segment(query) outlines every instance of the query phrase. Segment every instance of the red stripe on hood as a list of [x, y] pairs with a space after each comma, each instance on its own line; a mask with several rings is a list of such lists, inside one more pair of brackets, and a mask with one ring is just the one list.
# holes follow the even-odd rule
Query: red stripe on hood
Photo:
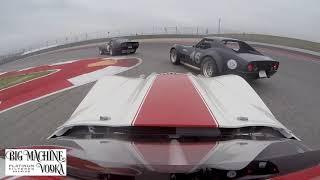
[[197, 90], [194, 86], [188, 75], [183, 74], [179, 74], [173, 75], [167, 74], [165, 75], [158, 75], [155, 79], [141, 106], [141, 107], [137, 114], [133, 123], [134, 126], [149, 126], [172, 127], [216, 127], [218, 126], [215, 119], [211, 114], [201, 96]]

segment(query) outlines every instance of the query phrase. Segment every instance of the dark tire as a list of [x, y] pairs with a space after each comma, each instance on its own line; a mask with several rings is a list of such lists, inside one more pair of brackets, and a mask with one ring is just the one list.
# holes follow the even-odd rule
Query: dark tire
[[176, 50], [177, 49], [173, 48], [170, 50], [170, 59], [171, 63], [175, 65], [179, 65], [180, 64], [180, 60]]
[[99, 49], [99, 54], [101, 55], [105, 54], [104, 53], [102, 49]]
[[206, 77], [213, 77], [217, 75], [218, 75], [218, 70], [215, 60], [210, 57], [206, 57], [202, 60], [201, 65], [201, 66], [200, 70], [202, 75]]
[[112, 47], [108, 48], [110, 49], [109, 52], [110, 57], [111, 56], [115, 56], [116, 54], [116, 53]]
[[129, 54], [132, 54], [136, 53], [136, 48], [134, 51]]

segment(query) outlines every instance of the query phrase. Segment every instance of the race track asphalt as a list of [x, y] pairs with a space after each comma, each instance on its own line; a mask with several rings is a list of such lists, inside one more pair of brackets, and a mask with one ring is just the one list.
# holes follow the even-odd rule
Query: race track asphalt
[[[279, 72], [269, 79], [263, 79], [250, 83], [271, 110], [277, 119], [290, 129], [299, 137], [303, 140], [304, 144], [314, 149], [320, 149], [320, 120], [319, 116], [320, 112], [320, 57], [311, 57], [306, 55], [263, 47], [261, 51], [275, 59], [280, 61], [280, 67]], [[94, 83], [85, 85], [26, 104], [0, 114], [0, 147], [12, 147], [28, 145], [42, 144], [46, 144], [46, 138], [60, 125], [66, 121], [86, 94], [90, 89]], [[177, 42], [174, 41], [156, 40], [141, 41], [139, 49], [133, 56], [141, 58], [143, 62], [140, 66], [125, 72], [119, 75], [131, 77], [139, 77], [141, 74], [148, 75], [153, 72], [186, 72], [199, 73], [184, 66], [175, 66], [170, 63], [168, 56], [170, 46]], [[82, 58], [95, 57], [99, 56], [96, 47], [90, 46], [52, 52], [22, 59], [9, 63], [0, 66], [0, 71], [7, 71], [45, 64], [50, 64], [58, 62]], [[190, 40], [184, 44], [193, 44]]]

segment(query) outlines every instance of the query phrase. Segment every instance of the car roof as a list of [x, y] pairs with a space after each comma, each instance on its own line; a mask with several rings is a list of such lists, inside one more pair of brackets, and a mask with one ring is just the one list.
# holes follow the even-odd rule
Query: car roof
[[120, 42], [129, 41], [129, 39], [125, 38], [111, 38], [111, 40]]
[[239, 41], [241, 40], [237, 39], [225, 37], [211, 36], [207, 36], [209, 37], [203, 37], [206, 39], [210, 39], [218, 41], [229, 40], [235, 41]]

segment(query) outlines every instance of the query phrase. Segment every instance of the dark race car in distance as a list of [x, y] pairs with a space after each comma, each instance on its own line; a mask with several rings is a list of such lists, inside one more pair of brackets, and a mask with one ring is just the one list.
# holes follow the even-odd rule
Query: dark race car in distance
[[109, 40], [109, 41], [102, 45], [98, 47], [100, 56], [101, 55], [106, 54], [112, 55], [111, 56], [119, 54], [128, 54], [135, 53], [137, 49], [139, 46], [139, 42], [130, 41], [129, 39], [119, 38], [113, 38]]
[[204, 38], [194, 46], [174, 45], [170, 50], [170, 59], [173, 64], [177, 65], [181, 63], [194, 69], [200, 70], [201, 74], [207, 77], [211, 77], [226, 74], [236, 74], [248, 79], [270, 78], [273, 74], [277, 72], [279, 66], [279, 62], [274, 60], [269, 57], [265, 56], [245, 42], [235, 39], [220, 37], [207, 37]]

